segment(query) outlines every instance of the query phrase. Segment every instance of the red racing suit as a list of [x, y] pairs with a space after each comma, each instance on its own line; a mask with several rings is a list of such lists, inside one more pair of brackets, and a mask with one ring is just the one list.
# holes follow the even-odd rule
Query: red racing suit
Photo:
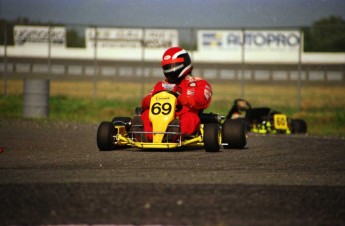
[[[200, 120], [199, 115], [200, 110], [205, 109], [208, 107], [211, 101], [212, 93], [212, 89], [210, 84], [205, 80], [198, 77], [194, 77], [188, 74], [179, 84], [173, 84], [166, 81], [161, 81], [157, 83], [147, 96], [143, 98], [142, 103], [142, 108], [143, 110], [141, 118], [142, 118], [144, 126], [144, 131], [148, 132], [152, 132], [152, 127], [151, 123], [149, 119], [149, 113], [150, 101], [153, 94], [160, 91], [165, 90], [176, 92], [179, 94], [177, 101], [182, 108], [175, 112], [175, 117], [180, 119], [180, 124], [181, 132], [187, 134], [191, 134], [195, 132], [199, 127]], [[147, 137], [151, 140], [153, 135]]]

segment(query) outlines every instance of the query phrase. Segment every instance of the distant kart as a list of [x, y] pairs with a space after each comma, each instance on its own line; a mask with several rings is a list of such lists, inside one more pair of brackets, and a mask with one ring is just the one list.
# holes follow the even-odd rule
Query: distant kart
[[[221, 122], [225, 117], [218, 114], [208, 113], [200, 113], [200, 119], [201, 121], [199, 130], [192, 135], [179, 132], [179, 124], [174, 124], [175, 114], [177, 102], [177, 94], [166, 91], [162, 91], [153, 95], [151, 99], [149, 117], [153, 128], [153, 132], [143, 132], [143, 125], [135, 124], [136, 118], [140, 117], [141, 112], [141, 108], [136, 108], [136, 114], [133, 118], [129, 117], [116, 117], [110, 122], [101, 122], [97, 131], [97, 145], [100, 151], [119, 149], [129, 147], [136, 147], [142, 149], [176, 149], [182, 147], [203, 147], [208, 152], [215, 152], [219, 151], [221, 146], [226, 149], [233, 148], [244, 148], [246, 144], [246, 127], [242, 120], [226, 119], [223, 125]], [[152, 134], [153, 140], [147, 140], [147, 134]], [[178, 128], [176, 131], [176, 125]]]
[[251, 106], [246, 100], [242, 99], [236, 99], [226, 118], [228, 119], [241, 118], [245, 123], [247, 127], [248, 131], [255, 133], [266, 134], [270, 133], [273, 134], [303, 134], [307, 133], [307, 126], [306, 122], [302, 119], [294, 119], [289, 117], [285, 114], [271, 109], [267, 107], [253, 108]]

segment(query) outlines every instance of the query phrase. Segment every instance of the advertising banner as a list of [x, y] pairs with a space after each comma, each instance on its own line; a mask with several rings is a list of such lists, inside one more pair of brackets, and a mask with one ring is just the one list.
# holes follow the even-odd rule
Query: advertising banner
[[[128, 29], [106, 28], [86, 28], [86, 46], [89, 48], [93, 48], [95, 45], [95, 41], [97, 38], [97, 47], [102, 48], [122, 48], [133, 49], [140, 48], [143, 46], [146, 48], [154, 48], [152, 49], [166, 48], [178, 44], [178, 35], [177, 30], [157, 29]], [[96, 29], [97, 31], [97, 37], [96, 34]]]
[[301, 43], [300, 31], [286, 30], [244, 30], [244, 34], [242, 30], [199, 30], [198, 33], [198, 50], [238, 50], [242, 48], [244, 42], [244, 48], [248, 50], [264, 51], [279, 50], [298, 50]]
[[239, 62], [288, 62], [297, 62], [299, 58], [299, 52], [303, 44], [301, 34], [298, 30], [198, 30], [198, 52], [197, 56], [201, 59], [206, 59], [206, 57], [220, 61]]
[[153, 29], [146, 29], [145, 32], [144, 44], [146, 48], [161, 48], [165, 49], [173, 46], [177, 46], [178, 44], [178, 34], [177, 30], [171, 30]]
[[242, 31], [238, 31], [234, 30], [233, 31], [213, 30], [201, 30], [199, 31], [198, 32], [198, 49], [199, 51], [206, 50], [227, 50], [231, 49], [233, 50], [235, 49], [240, 50], [241, 48], [241, 44], [237, 43], [232, 43], [232, 39], [228, 39], [234, 37], [239, 37], [240, 39], [235, 41], [240, 41], [242, 36]]
[[[141, 48], [141, 41], [143, 38], [143, 29], [124, 29], [102, 28], [87, 28], [85, 32], [86, 32], [86, 48], [93, 48], [95, 45], [95, 41], [97, 38], [97, 47], [102, 48]], [[96, 34], [96, 29], [97, 31], [97, 37]]]
[[50, 39], [50, 41], [51, 45], [55, 47], [56, 46], [66, 47], [66, 31], [64, 27], [59, 27], [37, 26], [33, 26], [17, 25], [15, 26], [14, 27], [14, 42], [15, 46], [39, 45], [42, 45], [46, 46]]

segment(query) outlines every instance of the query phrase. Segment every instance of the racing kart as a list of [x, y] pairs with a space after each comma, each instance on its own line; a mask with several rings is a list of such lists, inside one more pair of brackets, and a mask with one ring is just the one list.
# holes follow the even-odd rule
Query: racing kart
[[[221, 146], [226, 149], [234, 148], [239, 149], [244, 148], [247, 142], [246, 127], [242, 120], [227, 119], [224, 121], [225, 117], [218, 114], [200, 112], [200, 125], [198, 130], [192, 134], [184, 134], [177, 130], [170, 129], [174, 126], [175, 113], [177, 109], [177, 94], [170, 91], [162, 91], [154, 94], [151, 99], [149, 113], [149, 118], [152, 124], [153, 132], [146, 132], [142, 129], [138, 129], [138, 125], [133, 123], [135, 117], [141, 117], [141, 108], [136, 108], [134, 117], [116, 117], [109, 121], [100, 122], [97, 132], [97, 145], [100, 151], [114, 150], [129, 147], [134, 147], [142, 149], [177, 149], [183, 147], [203, 147], [206, 152], [216, 152], [220, 150]], [[147, 140], [143, 138], [150, 133], [152, 136], [152, 140]]]
[[275, 134], [303, 134], [307, 133], [307, 126], [306, 122], [302, 119], [294, 119], [289, 117], [285, 114], [278, 111], [273, 110], [268, 107], [264, 107], [252, 108], [249, 102], [243, 99], [236, 99], [232, 107], [226, 117], [228, 119], [237, 117], [242, 119], [246, 125], [248, 131], [255, 133], [266, 134], [270, 133]]

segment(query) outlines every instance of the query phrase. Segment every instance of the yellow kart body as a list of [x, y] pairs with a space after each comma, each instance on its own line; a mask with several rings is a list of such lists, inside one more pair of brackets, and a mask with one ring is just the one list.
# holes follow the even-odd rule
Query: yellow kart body
[[[116, 138], [121, 144], [126, 145], [134, 146], [140, 148], [146, 148], [150, 149], [155, 148], [162, 149], [177, 148], [183, 146], [191, 145], [198, 146], [203, 146], [203, 125], [200, 125], [200, 132], [194, 135], [189, 137], [191, 139], [182, 139], [184, 134], [173, 132], [166, 132], [169, 125], [175, 118], [175, 113], [176, 109], [177, 99], [173, 93], [169, 92], [160, 92], [151, 97], [150, 107], [149, 118], [152, 124], [152, 132], [136, 132], [132, 131], [130, 135], [126, 133], [118, 133]], [[136, 137], [140, 137], [144, 136], [149, 133], [151, 133], [153, 138], [152, 141], [148, 142], [137, 141]], [[171, 136], [178, 136], [175, 142], [169, 142], [168, 137]], [[115, 126], [116, 129], [121, 130], [121, 125], [119, 126]], [[219, 135], [219, 143], [221, 142], [221, 138]]]
[[258, 107], [252, 108], [250, 103], [243, 99], [239, 98], [234, 100], [234, 102], [228, 113], [226, 117], [227, 119], [232, 118], [241, 118], [247, 126], [248, 131], [255, 133], [264, 134], [303, 134], [307, 133], [307, 126], [306, 122], [302, 119], [294, 118], [289, 117], [285, 114], [267, 107]]
[[291, 134], [291, 130], [288, 126], [287, 114], [283, 114], [279, 113], [281, 114], [274, 114], [273, 117], [273, 121], [271, 122], [267, 120], [268, 121], [264, 121], [258, 124], [254, 122], [250, 131], [256, 133], [265, 134], [269, 133], [276, 134], [278, 133], [283, 134]]
[[[246, 144], [246, 128], [242, 121], [236, 120], [226, 120], [222, 124], [221, 121], [224, 117], [218, 114], [208, 113], [200, 113], [200, 125], [198, 131], [192, 134], [184, 134], [168, 129], [176, 126], [171, 123], [175, 119], [175, 115], [177, 102], [177, 98], [175, 93], [168, 91], [162, 91], [153, 95], [151, 99], [149, 113], [149, 118], [152, 124], [152, 132], [143, 131], [143, 124], [141, 129], [135, 129], [138, 125], [131, 125], [135, 118], [125, 117], [116, 117], [110, 122], [103, 122], [99, 125], [97, 133], [97, 145], [100, 151], [111, 150], [127, 147], [135, 147], [145, 149], [174, 149], [185, 146], [203, 147], [208, 152], [214, 152], [219, 151], [221, 145], [225, 148], [243, 148]], [[147, 135], [152, 135], [152, 140], [143, 139]], [[141, 113], [141, 108], [137, 115], [133, 117], [140, 117]]]

